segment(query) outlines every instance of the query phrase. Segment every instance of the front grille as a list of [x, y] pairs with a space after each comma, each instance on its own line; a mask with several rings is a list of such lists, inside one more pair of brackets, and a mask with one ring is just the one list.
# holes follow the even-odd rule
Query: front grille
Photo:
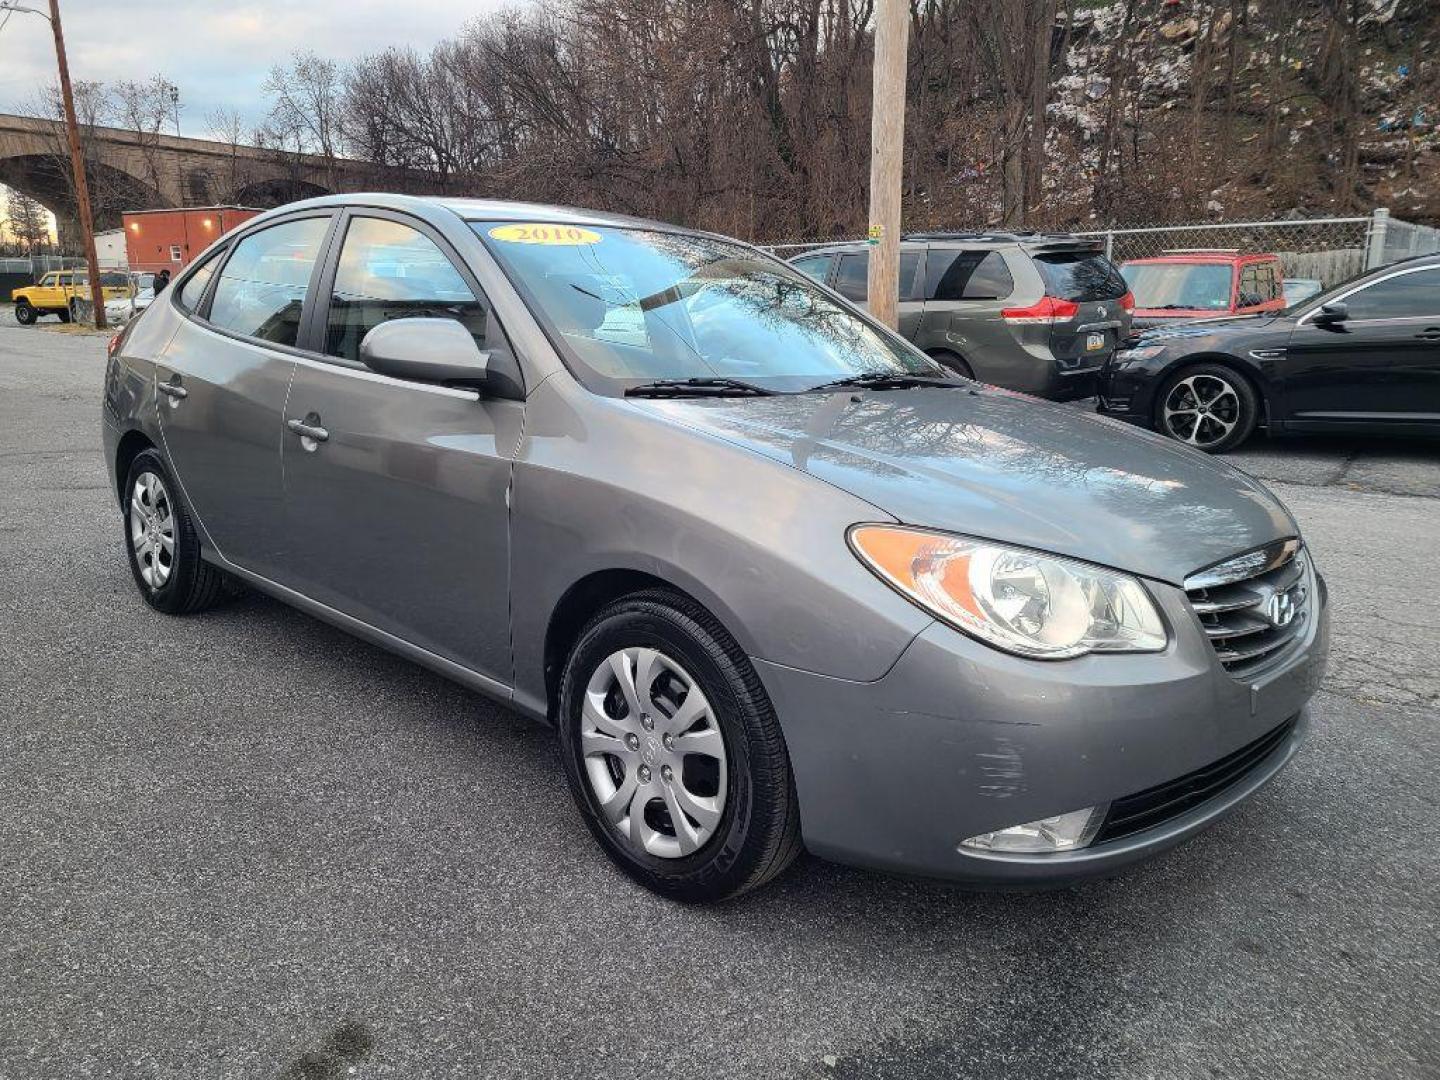
[[1287, 540], [1237, 557], [1189, 577], [1185, 583], [1187, 597], [1222, 665], [1237, 679], [1251, 679], [1280, 662], [1301, 633], [1310, 614], [1308, 558], [1297, 540]]
[[1267, 759], [1287, 739], [1299, 719], [1292, 718], [1253, 742], [1208, 766], [1171, 781], [1113, 801], [1104, 823], [1092, 842], [1097, 845], [1160, 825], [1217, 796], [1242, 779]]

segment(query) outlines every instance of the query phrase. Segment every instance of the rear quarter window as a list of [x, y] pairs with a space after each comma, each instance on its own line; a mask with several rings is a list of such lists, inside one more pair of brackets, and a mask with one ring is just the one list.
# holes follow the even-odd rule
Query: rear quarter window
[[932, 248], [928, 256], [926, 275], [926, 298], [937, 301], [958, 300], [1001, 300], [1009, 297], [1014, 290], [1014, 281], [1003, 256], [996, 251], [968, 251]]
[[1046, 294], [1055, 298], [1078, 302], [1113, 300], [1122, 298], [1128, 289], [1125, 280], [1107, 258], [1099, 252], [1074, 251], [1070, 252], [1044, 252], [1033, 257], [1046, 286]]

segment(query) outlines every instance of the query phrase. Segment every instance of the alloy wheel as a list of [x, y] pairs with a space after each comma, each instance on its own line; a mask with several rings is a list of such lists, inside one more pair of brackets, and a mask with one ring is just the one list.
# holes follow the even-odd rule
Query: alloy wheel
[[1234, 386], [1222, 378], [1209, 374], [1195, 374], [1177, 382], [1166, 397], [1162, 412], [1166, 433], [1178, 440], [1200, 448], [1208, 448], [1225, 440], [1241, 421], [1241, 399]]
[[175, 567], [175, 520], [170, 496], [163, 480], [153, 472], [145, 471], [136, 476], [129, 505], [129, 534], [133, 552], [142, 579], [149, 588], [159, 591], [169, 579]]
[[613, 653], [594, 670], [585, 690], [580, 727], [581, 750], [587, 779], [603, 819], [634, 849], [661, 858], [679, 858], [696, 852], [715, 834], [723, 815], [727, 791], [727, 759], [724, 741], [713, 708], [695, 679], [674, 660], [650, 647], [629, 647]]

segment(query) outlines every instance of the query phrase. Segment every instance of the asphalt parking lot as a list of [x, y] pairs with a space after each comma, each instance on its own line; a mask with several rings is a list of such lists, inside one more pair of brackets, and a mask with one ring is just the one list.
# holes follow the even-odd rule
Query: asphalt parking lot
[[1267, 480], [1296, 513], [1331, 587], [1336, 644], [1308, 743], [1288, 771], [1244, 809], [1192, 843], [1116, 879], [1043, 894], [982, 894], [844, 869], [806, 857], [772, 887], [725, 907], [689, 910], [652, 898], [608, 867], [570, 804], [552, 735], [479, 697], [274, 602], [252, 595], [209, 615], [175, 620], [151, 612], [133, 591], [101, 456], [98, 403], [104, 339], [4, 324], [0, 335], [0, 805], [0, 1078], [669, 1077], [853, 1078], [1440, 1077], [1440, 663], [1440, 444], [1256, 441], [1231, 460]]

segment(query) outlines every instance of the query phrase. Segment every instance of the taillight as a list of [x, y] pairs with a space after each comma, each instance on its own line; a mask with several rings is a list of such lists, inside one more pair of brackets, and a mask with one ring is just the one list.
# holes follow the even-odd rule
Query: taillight
[[120, 348], [121, 342], [125, 332], [123, 330], [113, 335], [109, 340], [107, 348], [107, 356], [113, 358]]
[[1123, 311], [1127, 314], [1133, 314], [1135, 309], [1135, 300], [1132, 291], [1127, 291], [1121, 299], [1120, 303]]
[[1001, 317], [1008, 322], [1022, 324], [1050, 324], [1071, 320], [1080, 312], [1078, 303], [1046, 295], [1029, 307], [1001, 309]]

